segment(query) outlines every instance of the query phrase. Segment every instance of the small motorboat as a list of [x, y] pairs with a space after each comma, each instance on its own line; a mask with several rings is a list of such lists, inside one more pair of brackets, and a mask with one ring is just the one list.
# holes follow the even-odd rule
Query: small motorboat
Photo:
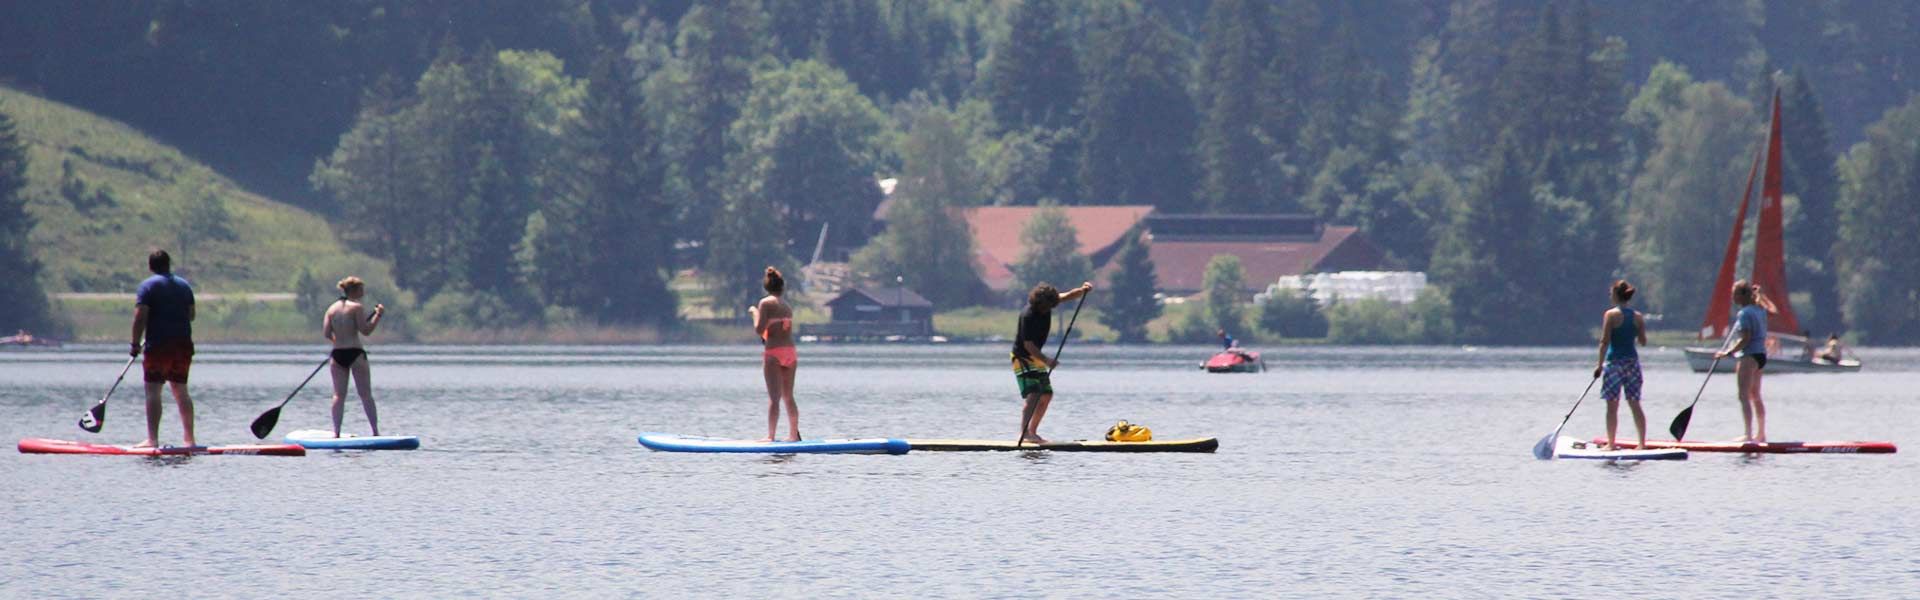
[[1258, 352], [1252, 352], [1236, 349], [1219, 352], [1200, 365], [1200, 368], [1210, 373], [1255, 373], [1265, 371], [1264, 362]]

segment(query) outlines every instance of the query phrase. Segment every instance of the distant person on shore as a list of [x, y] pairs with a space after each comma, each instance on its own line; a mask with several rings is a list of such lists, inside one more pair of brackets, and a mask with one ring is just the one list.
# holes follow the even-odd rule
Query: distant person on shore
[[1819, 356], [1820, 359], [1833, 363], [1839, 363], [1844, 356], [1844, 350], [1840, 339], [1837, 333], [1830, 333], [1825, 346]]
[[1615, 449], [1619, 402], [1624, 391], [1639, 437], [1639, 449], [1646, 446], [1646, 420], [1641, 405], [1642, 373], [1637, 354], [1637, 345], [1645, 345], [1647, 341], [1643, 315], [1626, 306], [1637, 291], [1627, 280], [1617, 280], [1611, 288], [1610, 296], [1614, 306], [1603, 313], [1602, 335], [1599, 345], [1599, 360], [1594, 371], [1594, 378], [1603, 378], [1602, 396], [1606, 403], [1607, 450]]
[[1011, 362], [1017, 385], [1024, 400], [1022, 415], [1023, 428], [1018, 443], [1046, 444], [1048, 442], [1037, 433], [1054, 393], [1050, 381], [1050, 370], [1058, 366], [1057, 358], [1048, 357], [1043, 350], [1050, 333], [1051, 310], [1062, 302], [1079, 298], [1091, 291], [1094, 287], [1088, 282], [1063, 294], [1050, 284], [1041, 283], [1030, 291], [1027, 306], [1018, 317], [1016, 337], [1011, 352]]
[[763, 287], [768, 294], [750, 309], [755, 333], [763, 339], [763, 372], [769, 398], [767, 436], [759, 441], [770, 442], [776, 439], [779, 419], [783, 403], [789, 419], [789, 435], [784, 441], [798, 441], [802, 439], [798, 423], [798, 411], [793, 392], [797, 373], [797, 351], [793, 335], [793, 311], [782, 299], [784, 292], [784, 277], [777, 268], [770, 266], [765, 269]]
[[191, 323], [196, 315], [193, 291], [187, 280], [172, 274], [170, 254], [163, 250], [154, 250], [149, 257], [149, 268], [153, 275], [141, 283], [136, 292], [136, 304], [132, 323], [130, 356], [137, 357], [144, 353], [143, 366], [146, 398], [147, 436], [137, 447], [157, 447], [162, 408], [160, 395], [162, 386], [170, 387], [181, 416], [185, 446], [196, 446], [194, 409], [187, 385], [194, 347], [191, 337]]
[[1716, 353], [1715, 359], [1738, 355], [1736, 371], [1737, 395], [1741, 405], [1745, 434], [1739, 441], [1749, 441], [1762, 444], [1766, 443], [1766, 413], [1761, 395], [1763, 370], [1767, 362], [1766, 340], [1768, 339], [1767, 314], [1770, 302], [1766, 300], [1759, 287], [1745, 280], [1735, 282], [1731, 291], [1733, 302], [1741, 307], [1734, 317], [1733, 324], [1734, 338], [1729, 346]]
[[373, 436], [379, 436], [377, 410], [371, 390], [370, 367], [361, 336], [373, 334], [384, 314], [384, 304], [378, 304], [368, 313], [361, 301], [364, 295], [364, 283], [359, 277], [349, 276], [336, 284], [342, 294], [338, 300], [330, 305], [323, 318], [323, 334], [332, 344], [330, 372], [332, 376], [334, 393], [331, 411], [334, 437], [340, 437], [349, 376], [353, 379]]

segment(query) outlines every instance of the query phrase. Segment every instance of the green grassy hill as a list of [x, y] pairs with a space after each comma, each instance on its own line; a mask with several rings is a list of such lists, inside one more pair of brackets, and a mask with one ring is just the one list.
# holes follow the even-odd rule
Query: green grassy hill
[[39, 221], [30, 238], [44, 269], [42, 279], [48, 293], [77, 292], [130, 293], [146, 275], [145, 256], [153, 248], [164, 248], [173, 254], [177, 271], [205, 293], [288, 292], [293, 275], [304, 265], [325, 282], [353, 273], [373, 281], [390, 281], [390, 265], [342, 246], [322, 217], [246, 191], [202, 164], [124, 124], [16, 90], [0, 87], [0, 109], [12, 118], [29, 151], [28, 211]]

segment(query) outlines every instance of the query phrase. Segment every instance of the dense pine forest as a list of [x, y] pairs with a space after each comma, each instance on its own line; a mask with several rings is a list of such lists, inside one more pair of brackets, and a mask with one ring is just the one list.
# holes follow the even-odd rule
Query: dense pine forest
[[[824, 234], [858, 272], [884, 282], [907, 274], [944, 307], [1003, 302], [978, 285], [970, 239], [948, 210], [979, 205], [1149, 205], [1172, 214], [1303, 213], [1361, 230], [1404, 269], [1428, 272], [1438, 291], [1401, 318], [1428, 324], [1419, 342], [1558, 343], [1589, 341], [1612, 278], [1633, 279], [1665, 329], [1692, 330], [1700, 321], [1740, 191], [1778, 89], [1784, 104], [1788, 276], [1802, 324], [1883, 345], [1920, 343], [1920, 65], [1920, 3], [1837, 0], [1706, 0], [1670, 2], [1551, 0], [419, 0], [81, 2], [0, 3], [0, 84], [125, 121], [200, 158], [252, 190], [326, 215], [341, 242], [392, 264], [393, 283], [419, 300], [423, 316], [467, 328], [554, 320], [672, 327], [687, 300], [669, 287], [678, 273], [698, 273], [712, 307], [727, 315], [754, 298], [762, 267], [806, 264]], [[0, 278], [29, 283], [44, 275], [29, 243], [22, 144], [0, 106]], [[47, 324], [47, 301], [35, 285], [0, 289], [0, 331]], [[1151, 320], [1159, 311], [1122, 297], [1111, 302]], [[1207, 302], [1239, 323], [1241, 302]], [[887, 198], [890, 226], [877, 231], [871, 218]], [[1125, 275], [1115, 287], [1153, 291]], [[1295, 311], [1279, 300], [1254, 312]], [[1085, 267], [1032, 265], [1053, 274]], [[1268, 316], [1276, 331], [1299, 320]], [[897, 179], [890, 200], [876, 181]]]

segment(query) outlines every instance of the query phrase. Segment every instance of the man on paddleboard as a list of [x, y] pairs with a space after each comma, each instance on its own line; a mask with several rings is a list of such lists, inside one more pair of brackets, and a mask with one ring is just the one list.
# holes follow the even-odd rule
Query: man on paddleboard
[[1022, 415], [1023, 430], [1018, 442], [1043, 444], [1047, 441], [1036, 433], [1053, 395], [1050, 379], [1050, 370], [1058, 365], [1057, 359], [1047, 357], [1043, 350], [1050, 332], [1052, 309], [1060, 303], [1082, 297], [1093, 289], [1092, 283], [1088, 282], [1063, 294], [1050, 284], [1042, 283], [1029, 292], [1027, 307], [1019, 314], [1016, 336], [1011, 353], [1011, 361], [1017, 385], [1024, 400]]
[[1602, 396], [1607, 405], [1606, 416], [1607, 443], [1604, 450], [1615, 450], [1619, 402], [1624, 391], [1639, 437], [1639, 445], [1635, 448], [1646, 448], [1646, 420], [1641, 405], [1642, 373], [1637, 358], [1636, 342], [1640, 345], [1646, 345], [1644, 316], [1626, 306], [1637, 290], [1625, 280], [1617, 280], [1611, 288], [1611, 298], [1614, 306], [1603, 314], [1602, 338], [1599, 345], [1599, 363], [1596, 367], [1594, 377], [1603, 377]]
[[194, 349], [191, 337], [191, 323], [196, 315], [192, 288], [186, 280], [171, 273], [170, 255], [165, 250], [154, 250], [149, 257], [149, 267], [153, 275], [138, 286], [131, 335], [130, 356], [137, 357], [144, 353], [143, 368], [146, 394], [147, 436], [137, 447], [152, 447], [157, 445], [162, 408], [160, 394], [163, 385], [170, 387], [177, 404], [183, 425], [185, 446], [196, 446], [193, 405], [186, 385]]

